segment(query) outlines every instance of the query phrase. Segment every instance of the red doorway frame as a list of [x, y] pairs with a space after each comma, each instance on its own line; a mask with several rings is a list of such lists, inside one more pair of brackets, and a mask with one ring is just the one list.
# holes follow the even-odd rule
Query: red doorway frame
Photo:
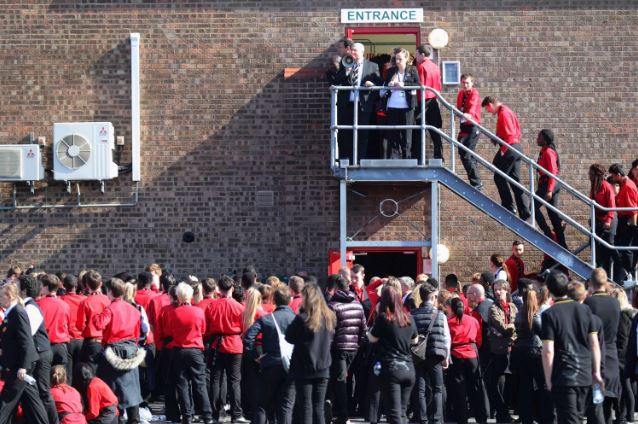
[[416, 47], [421, 45], [421, 31], [420, 27], [349, 27], [345, 29], [345, 33], [347, 38], [352, 39], [353, 34], [414, 34], [416, 37]]

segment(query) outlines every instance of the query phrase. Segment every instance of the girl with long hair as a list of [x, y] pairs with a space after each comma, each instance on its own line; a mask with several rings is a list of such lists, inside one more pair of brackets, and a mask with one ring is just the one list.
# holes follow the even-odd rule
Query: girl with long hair
[[633, 413], [635, 406], [635, 399], [630, 376], [631, 372], [628, 372], [626, 359], [630, 335], [633, 328], [637, 328], [635, 323], [632, 327], [632, 322], [636, 314], [636, 310], [629, 302], [626, 293], [622, 287], [616, 287], [612, 289], [611, 295], [619, 301], [621, 312], [617, 336], [617, 343], [619, 366], [621, 381], [621, 395], [616, 412], [617, 421], [621, 422], [625, 421], [629, 422], [633, 421]]
[[410, 346], [418, 341], [418, 333], [412, 317], [403, 307], [401, 293], [392, 287], [385, 287], [381, 294], [377, 316], [368, 336], [371, 343], [376, 343], [377, 355], [381, 367], [380, 374], [382, 399], [385, 403], [386, 414], [389, 422], [395, 424], [407, 423], [406, 412], [411, 391], [415, 381], [415, 375]]
[[450, 397], [453, 405], [457, 423], [462, 424], [468, 424], [468, 402], [472, 409], [474, 417], [478, 423], [486, 423], [488, 416], [488, 408], [487, 397], [479, 365], [478, 350], [482, 342], [481, 329], [479, 322], [473, 317], [464, 313], [465, 307], [461, 299], [452, 297], [447, 304], [448, 325], [451, 339], [451, 363], [449, 371], [450, 383], [449, 392], [455, 394]]
[[317, 284], [311, 283], [304, 286], [302, 291], [303, 299], [300, 312], [288, 327], [285, 335], [286, 341], [294, 345], [289, 373], [295, 379], [297, 402], [300, 412], [300, 422], [311, 424], [325, 424], [324, 405], [331, 362], [331, 356], [330, 349], [336, 325], [336, 317], [333, 311], [329, 308], [321, 291]]
[[[523, 277], [519, 281], [518, 291], [524, 303], [517, 314], [514, 321], [517, 337], [512, 348], [511, 358], [513, 371], [519, 373], [519, 399], [520, 415], [523, 424], [533, 424], [535, 420], [541, 424], [550, 423], [554, 421], [551, 396], [545, 385], [541, 354], [542, 349], [541, 332], [541, 312], [537, 294], [532, 280]], [[535, 414], [534, 405], [543, 405], [543, 408], [537, 409]]]
[[[605, 179], [606, 168], [596, 162], [589, 167], [588, 175], [590, 182], [590, 190], [589, 197], [601, 206], [609, 208], [616, 208], [614, 187]], [[596, 209], [595, 214], [595, 233], [606, 242], [613, 245], [616, 233], [617, 221], [615, 212]], [[596, 266], [604, 268], [609, 275], [611, 275], [611, 265], [613, 261], [620, 261], [619, 253], [614, 249], [610, 249], [598, 242], [596, 244]]]
[[93, 369], [90, 364], [82, 363], [78, 367], [78, 375], [79, 379], [78, 384], [85, 408], [85, 417], [89, 424], [117, 424], [119, 420], [118, 417], [119, 413], [117, 408], [118, 404], [118, 399], [109, 386], [102, 380], [94, 375]]
[[497, 279], [493, 285], [495, 300], [488, 312], [488, 333], [491, 355], [491, 360], [488, 366], [488, 386], [491, 391], [490, 399], [493, 403], [492, 407], [496, 410], [496, 417], [498, 422], [512, 422], [505, 399], [505, 386], [506, 376], [510, 374], [510, 349], [516, 337], [514, 321], [517, 313], [517, 308], [511, 300], [511, 289], [507, 281]]
[[498, 280], [511, 281], [511, 278], [503, 257], [495, 253], [491, 255], [488, 263], [490, 271], [494, 274], [494, 281]]
[[[242, 370], [241, 391], [242, 407], [247, 418], [252, 418], [257, 408], [257, 402], [258, 395], [257, 391], [258, 385], [258, 376], [260, 368], [259, 363], [252, 358], [258, 358], [263, 354], [262, 338], [261, 334], [256, 337], [252, 355], [248, 355], [245, 350], [242, 359]], [[256, 320], [265, 314], [262, 305], [262, 296], [259, 290], [255, 287], [251, 287], [246, 291], [245, 302], [245, 308], [242, 317], [242, 338]]]

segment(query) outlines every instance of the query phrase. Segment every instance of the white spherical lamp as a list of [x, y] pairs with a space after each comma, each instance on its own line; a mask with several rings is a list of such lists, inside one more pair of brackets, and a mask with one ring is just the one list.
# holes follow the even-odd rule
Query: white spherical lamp
[[449, 37], [447, 32], [440, 28], [436, 28], [431, 31], [428, 36], [428, 43], [435, 49], [441, 49], [447, 46], [449, 41]]
[[[437, 247], [437, 263], [439, 264], [443, 264], [447, 262], [449, 260], [450, 254], [449, 250], [447, 246], [442, 244], [438, 244]], [[430, 258], [432, 258], [432, 251], [433, 249], [431, 247], [430, 252]]]

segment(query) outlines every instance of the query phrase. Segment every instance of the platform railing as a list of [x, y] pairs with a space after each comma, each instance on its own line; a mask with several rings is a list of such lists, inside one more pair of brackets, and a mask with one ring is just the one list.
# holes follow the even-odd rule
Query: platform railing
[[[620, 246], [612, 245], [596, 234], [596, 211], [603, 212], [638, 211], [638, 208], [618, 207], [610, 208], [599, 204], [594, 200], [585, 195], [556, 175], [552, 176], [558, 186], [572, 195], [589, 209], [589, 215], [590, 227], [584, 226], [562, 210], [557, 208], [535, 193], [535, 174], [541, 172], [547, 175], [552, 175], [548, 170], [537, 164], [535, 160], [515, 149], [491, 131], [471, 119], [465, 118], [462, 112], [443, 97], [440, 92], [430, 87], [424, 86], [407, 86], [400, 88], [406, 90], [417, 90], [422, 93], [420, 101], [422, 118], [420, 124], [408, 125], [358, 125], [359, 96], [357, 95], [352, 103], [354, 119], [352, 125], [342, 125], [338, 124], [337, 92], [342, 91], [353, 91], [358, 92], [388, 90], [388, 87], [378, 86], [368, 87], [346, 86], [331, 86], [331, 169], [335, 170], [344, 164], [337, 164], [338, 158], [338, 130], [352, 130], [353, 153], [352, 164], [348, 163], [347, 167], [358, 167], [357, 143], [358, 139], [358, 130], [363, 130], [420, 129], [421, 156], [418, 160], [417, 166], [426, 166], [426, 131], [434, 131], [450, 144], [450, 169], [456, 174], [455, 150], [459, 148], [468, 154], [493, 173], [498, 174], [511, 184], [522, 190], [530, 199], [531, 225], [535, 227], [535, 202], [539, 202], [548, 209], [553, 211], [565, 221], [590, 239], [590, 262], [592, 267], [596, 267], [596, 242], [609, 249], [637, 251], [638, 246]], [[497, 144], [509, 150], [529, 166], [529, 185], [525, 186], [497, 168], [490, 162], [458, 141], [455, 136], [455, 116], [463, 117], [466, 121], [472, 124], [484, 135]], [[442, 106], [450, 111], [450, 135], [440, 129], [427, 124], [425, 117], [425, 91], [433, 93]]]

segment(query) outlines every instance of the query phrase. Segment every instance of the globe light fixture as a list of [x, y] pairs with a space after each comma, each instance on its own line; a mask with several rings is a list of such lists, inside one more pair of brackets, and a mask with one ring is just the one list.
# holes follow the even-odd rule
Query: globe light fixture
[[449, 41], [449, 37], [447, 32], [440, 28], [435, 28], [429, 33], [428, 38], [428, 43], [435, 49], [441, 49], [447, 46]]
[[[450, 252], [447, 246], [442, 244], [438, 244], [437, 247], [437, 264], [443, 264], [447, 262], [449, 260], [450, 256]], [[431, 247], [429, 254], [430, 258], [432, 258], [432, 253], [433, 249]]]

